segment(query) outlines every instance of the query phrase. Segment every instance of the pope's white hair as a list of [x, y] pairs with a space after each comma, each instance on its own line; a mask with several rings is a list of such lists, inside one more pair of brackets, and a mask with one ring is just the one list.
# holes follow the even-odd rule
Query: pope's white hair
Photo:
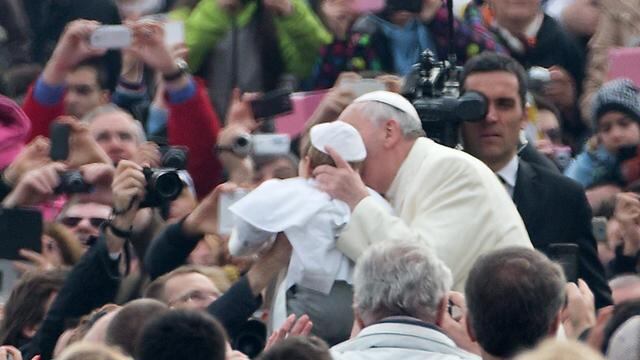
[[356, 264], [354, 275], [354, 306], [363, 319], [369, 319], [374, 322], [388, 316], [402, 315], [415, 317], [424, 321], [434, 321], [437, 313], [439, 304], [449, 291], [452, 285], [452, 274], [448, 268], [426, 245], [417, 242], [399, 241], [384, 241], [373, 245], [365, 251]]
[[420, 121], [414, 117], [403, 111], [385, 103], [376, 101], [364, 101], [350, 105], [355, 107], [360, 111], [371, 121], [379, 127], [383, 125], [386, 121], [391, 120], [395, 121], [399, 126], [405, 138], [415, 138], [423, 136], [425, 134]]

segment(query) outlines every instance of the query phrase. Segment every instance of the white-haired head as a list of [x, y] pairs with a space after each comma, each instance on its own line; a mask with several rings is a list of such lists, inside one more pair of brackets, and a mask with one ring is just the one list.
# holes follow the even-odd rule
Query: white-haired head
[[365, 324], [377, 321], [388, 316], [410, 316], [429, 322], [434, 322], [437, 317], [439, 307], [446, 296], [452, 285], [452, 274], [445, 264], [425, 245], [420, 243], [404, 241], [399, 242], [391, 241], [384, 241], [373, 245], [367, 249], [357, 262], [354, 274], [354, 307]]
[[361, 96], [354, 100], [352, 106], [357, 108], [378, 126], [389, 120], [397, 122], [405, 138], [409, 138], [413, 139], [425, 135], [420, 119], [416, 110], [408, 100], [400, 95], [389, 91], [376, 91]]

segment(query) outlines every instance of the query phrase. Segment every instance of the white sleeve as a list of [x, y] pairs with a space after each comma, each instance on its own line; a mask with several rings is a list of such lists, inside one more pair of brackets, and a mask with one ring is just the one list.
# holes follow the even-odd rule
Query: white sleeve
[[565, 8], [573, 3], [576, 0], [548, 0], [544, 8], [545, 13], [552, 17], [556, 20], [560, 22], [562, 21], [562, 14]]
[[231, 233], [228, 245], [230, 254], [233, 256], [245, 256], [254, 254], [260, 250], [266, 244], [270, 242], [274, 234], [260, 229], [241, 219], [236, 216], [234, 227]]

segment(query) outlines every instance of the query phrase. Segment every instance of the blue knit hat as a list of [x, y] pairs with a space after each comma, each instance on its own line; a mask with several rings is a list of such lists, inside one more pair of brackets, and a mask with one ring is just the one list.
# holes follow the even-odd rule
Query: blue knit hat
[[620, 111], [630, 116], [635, 120], [640, 122], [640, 99], [639, 97], [640, 91], [631, 79], [622, 78], [610, 81], [604, 84], [598, 91], [593, 99], [592, 108], [592, 118], [594, 129], [597, 129], [599, 120], [606, 112], [613, 111]]

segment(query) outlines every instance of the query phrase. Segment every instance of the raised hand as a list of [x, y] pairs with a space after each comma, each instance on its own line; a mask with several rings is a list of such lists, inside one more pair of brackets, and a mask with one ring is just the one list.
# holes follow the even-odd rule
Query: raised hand
[[33, 140], [23, 149], [9, 166], [5, 170], [3, 175], [8, 184], [14, 186], [19, 182], [23, 175], [32, 170], [42, 167], [51, 161], [49, 157], [50, 143], [49, 139], [39, 136]]
[[100, 26], [99, 22], [81, 19], [70, 22], [66, 27], [59, 40], [54, 51], [43, 72], [43, 77], [46, 83], [51, 84], [59, 84], [63, 83], [67, 73], [77, 65], [88, 58], [100, 56], [106, 54], [106, 49], [98, 49], [91, 46], [89, 41], [91, 34]]
[[36, 205], [49, 199], [55, 197], [55, 190], [60, 182], [60, 173], [67, 169], [66, 165], [61, 163], [51, 163], [37, 169], [32, 170], [25, 174], [9, 195], [3, 200], [3, 206], [7, 208]]

